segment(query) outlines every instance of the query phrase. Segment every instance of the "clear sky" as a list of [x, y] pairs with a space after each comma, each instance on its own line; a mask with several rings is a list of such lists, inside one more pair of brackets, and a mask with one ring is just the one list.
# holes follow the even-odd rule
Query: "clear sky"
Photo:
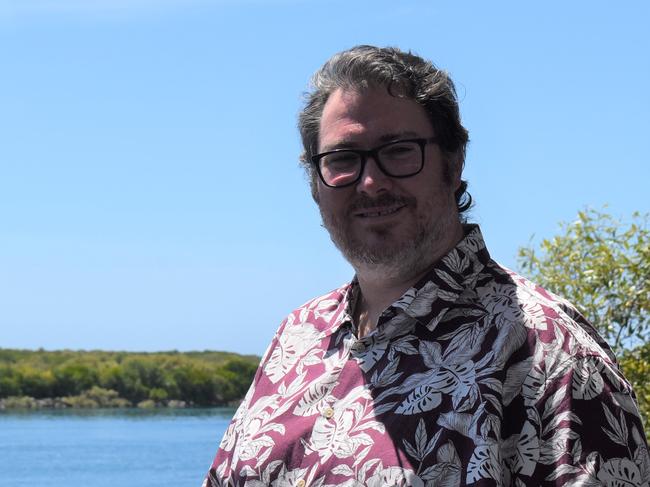
[[353, 272], [329, 241], [297, 161], [300, 149], [296, 118], [310, 75], [333, 53], [357, 44], [394, 45], [417, 52], [451, 73], [459, 90], [463, 120], [471, 136], [465, 171], [476, 205], [469, 220], [480, 223], [494, 259], [515, 268], [517, 247], [556, 233], [558, 221], [572, 221], [580, 208], [606, 205], [617, 216], [650, 211], [648, 142], [650, 138], [650, 1], [600, 1], [490, 2], [389, 0], [293, 1], [0, 0], [0, 347], [61, 349], [180, 350], [212, 349], [261, 354], [284, 316], [296, 306], [349, 280]]

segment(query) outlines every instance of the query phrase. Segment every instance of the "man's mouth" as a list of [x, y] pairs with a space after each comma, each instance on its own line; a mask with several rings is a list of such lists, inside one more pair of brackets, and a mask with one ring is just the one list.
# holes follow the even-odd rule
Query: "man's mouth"
[[391, 215], [396, 213], [407, 205], [402, 205], [380, 208], [371, 208], [355, 211], [354, 216], [362, 218], [373, 218], [387, 216]]

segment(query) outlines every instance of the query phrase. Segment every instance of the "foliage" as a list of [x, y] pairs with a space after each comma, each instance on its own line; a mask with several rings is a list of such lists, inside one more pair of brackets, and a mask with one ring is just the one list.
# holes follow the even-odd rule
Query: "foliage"
[[211, 351], [183, 353], [176, 352], [140, 353], [93, 351], [37, 351], [0, 349], [0, 399], [4, 399], [5, 407], [36, 407], [38, 400], [49, 398], [61, 398], [60, 404], [70, 407], [121, 407], [139, 404], [146, 406], [183, 402], [189, 404], [207, 406], [226, 405], [240, 400], [245, 394], [251, 382], [259, 361], [258, 357]]
[[116, 391], [102, 388], [98, 386], [92, 386], [90, 389], [85, 391], [78, 396], [67, 397], [63, 399], [74, 403], [75, 398], [81, 398], [77, 401], [85, 401], [92, 407], [106, 408], [107, 407], [126, 407], [130, 406], [130, 402], [126, 399], [120, 398]]
[[10, 396], [5, 399], [0, 399], [1, 405], [2, 406], [0, 409], [32, 409], [37, 407], [35, 399], [31, 397], [27, 396]]
[[644, 421], [646, 437], [650, 439], [650, 381], [647, 380], [650, 375], [650, 342], [631, 350], [625, 351], [619, 361], [622, 369], [625, 376], [631, 384], [636, 394], [640, 411]]
[[562, 233], [552, 238], [542, 240], [540, 254], [532, 247], [520, 248], [518, 260], [522, 273], [529, 275], [533, 281], [572, 302], [599, 331], [616, 352], [646, 340], [650, 327], [650, 230], [648, 226], [648, 214], [633, 213], [631, 223], [627, 224], [605, 213], [594, 210], [578, 212], [578, 220], [570, 224], [561, 224]]

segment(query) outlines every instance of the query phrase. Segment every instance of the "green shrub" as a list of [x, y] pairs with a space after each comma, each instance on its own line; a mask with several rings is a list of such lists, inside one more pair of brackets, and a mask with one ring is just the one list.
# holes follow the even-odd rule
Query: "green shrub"
[[18, 396], [22, 396], [21, 383], [21, 378], [16, 369], [9, 366], [0, 366], [0, 398], [5, 398]]
[[648, 423], [650, 418], [650, 343], [629, 351], [625, 352], [619, 361], [624, 374], [631, 384], [637, 396], [639, 408], [644, 422], [646, 437], [650, 437], [650, 428]]
[[149, 399], [154, 400], [152, 401], [161, 402], [165, 401], [168, 399], [168, 395], [165, 389], [159, 388], [154, 388], [149, 391]]
[[119, 407], [130, 407], [131, 403], [127, 400], [119, 397], [118, 393], [114, 390], [106, 389], [97, 386], [93, 386], [90, 390], [83, 392], [80, 397], [93, 401], [100, 407], [104, 408]]
[[36, 400], [28, 396], [11, 396], [1, 400], [2, 409], [32, 409], [37, 407]]
[[152, 409], [158, 407], [158, 404], [154, 401], [150, 399], [148, 399], [138, 403], [137, 406], [138, 408], [147, 409]]

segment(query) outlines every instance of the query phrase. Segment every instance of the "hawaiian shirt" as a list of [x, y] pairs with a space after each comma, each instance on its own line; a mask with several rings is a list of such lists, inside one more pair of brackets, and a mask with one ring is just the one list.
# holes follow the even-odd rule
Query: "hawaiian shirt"
[[462, 485], [567, 486], [647, 486], [650, 479], [650, 456], [632, 389], [622, 375], [610, 350], [588, 322], [567, 302], [491, 261], [478, 226], [467, 226], [464, 240], [433, 266], [425, 277], [382, 313], [375, 330], [359, 340], [351, 315], [358, 290], [356, 281], [301, 306], [284, 320], [263, 358], [252, 385], [225, 434], [203, 486], [458, 486]]

